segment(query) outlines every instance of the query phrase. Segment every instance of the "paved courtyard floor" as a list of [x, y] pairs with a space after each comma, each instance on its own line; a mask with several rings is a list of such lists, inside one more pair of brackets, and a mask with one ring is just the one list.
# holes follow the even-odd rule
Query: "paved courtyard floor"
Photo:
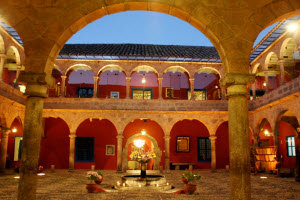
[[[108, 170], [103, 171], [103, 181], [100, 187], [108, 192], [102, 193], [88, 193], [84, 185], [88, 182], [85, 177], [87, 170], [75, 170], [73, 173], [66, 170], [57, 170], [53, 172], [45, 170], [45, 175], [38, 178], [37, 199], [42, 200], [99, 200], [145, 200], [189, 200], [193, 199], [210, 200], [223, 200], [230, 199], [230, 183], [229, 172], [221, 170], [213, 173], [209, 170], [201, 170], [200, 173], [202, 177], [198, 183], [196, 192], [192, 195], [184, 194], [176, 194], [172, 193], [185, 188], [180, 175], [184, 171], [175, 170], [165, 176], [167, 180], [175, 189], [165, 191], [153, 190], [147, 187], [133, 190], [116, 190], [112, 188], [120, 178], [121, 174]], [[282, 200], [293, 199], [300, 200], [300, 182], [295, 182], [295, 178], [284, 178], [269, 174], [259, 174], [255, 175], [251, 174], [252, 194], [252, 199], [259, 200]], [[9, 172], [5, 175], [0, 175], [0, 200], [11, 200], [16, 199], [17, 193], [18, 179], [13, 178], [19, 174], [15, 174]], [[268, 178], [260, 179], [261, 175]]]

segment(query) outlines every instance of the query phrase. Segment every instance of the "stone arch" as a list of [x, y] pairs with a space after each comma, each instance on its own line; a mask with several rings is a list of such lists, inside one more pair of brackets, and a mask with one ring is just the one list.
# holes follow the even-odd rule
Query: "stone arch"
[[0, 35], [0, 54], [5, 54], [5, 45], [4, 40], [1, 34]]
[[194, 73], [209, 72], [210, 73], [219, 75], [220, 78], [222, 78], [222, 76], [220, 72], [216, 69], [211, 67], [203, 67], [199, 69]]
[[154, 170], [159, 170], [159, 165], [161, 161], [162, 153], [162, 152], [159, 148], [158, 144], [154, 137], [151, 136], [147, 134], [143, 135], [141, 134], [143, 133], [138, 133], [128, 138], [126, 142], [122, 152], [123, 152], [122, 157], [123, 157], [122, 162], [122, 168], [125, 173], [128, 168], [128, 149], [130, 141], [132, 141], [134, 138], [142, 136], [145, 137], [149, 138], [152, 142], [154, 147], [153, 146], [153, 151], [156, 155], [156, 158], [154, 158]]
[[91, 68], [89, 65], [83, 64], [76, 64], [71, 66], [66, 70], [65, 75], [67, 75], [69, 71], [74, 70], [83, 69], [87, 69], [93, 72], [92, 66]]
[[276, 70], [278, 71], [279, 70], [278, 67], [278, 56], [273, 52], [271, 52], [266, 56], [264, 68], [265, 71]]
[[262, 71], [262, 67], [260, 63], [256, 63], [258, 64], [255, 64], [252, 70], [252, 73], [255, 74], [261, 71]]
[[281, 46], [280, 51], [280, 59], [289, 60], [294, 59], [293, 56], [293, 52], [297, 50], [297, 43], [295, 39], [293, 38], [288, 38], [286, 39], [285, 39]]
[[15, 58], [16, 64], [18, 66], [22, 65], [21, 64], [21, 61], [20, 54], [18, 50], [15, 46], [10, 46], [7, 51], [7, 58], [5, 59], [9, 59], [10, 54], [13, 53]]
[[169, 123], [168, 128], [169, 126], [168, 133], [169, 135], [170, 133], [170, 132], [176, 123], [177, 123], [184, 120], [195, 120], [203, 124], [207, 129], [209, 133], [209, 135], [213, 135], [210, 131], [215, 129], [209, 127], [205, 121], [201, 119], [191, 117], [191, 118], [178, 119], [174, 119]]
[[140, 66], [136, 67], [133, 69], [132, 70], [130, 73], [131, 75], [135, 72], [143, 71], [148, 72], [152, 72], [157, 75], [158, 78], [159, 74], [157, 70], [153, 67], [146, 65], [138, 65]]
[[23, 123], [21, 117], [19, 116], [15, 116], [17, 117], [14, 117], [12, 122], [10, 123], [9, 127], [10, 127], [15, 119], [17, 119], [22, 127], [23, 127]]
[[174, 72], [178, 71], [184, 74], [186, 74], [184, 73], [188, 74], [188, 78], [192, 78], [190, 72], [185, 68], [181, 66], [170, 66], [172, 67], [168, 67], [163, 73], [164, 74], [170, 71]]
[[76, 134], [76, 132], [81, 123], [88, 119], [91, 121], [94, 119], [100, 119], [98, 120], [106, 119], [111, 122], [119, 134], [119, 129], [117, 125], [116, 121], [115, 121], [111, 118], [95, 114], [94, 116], [86, 114], [87, 115], [81, 115], [83, 116], [79, 117], [75, 115], [70, 119], [69, 120], [70, 125], [69, 125], [71, 133], [72, 134]]
[[113, 65], [106, 65], [100, 69], [99, 70], [97, 73], [97, 77], [98, 76], [103, 72], [109, 70], [117, 70], [123, 72], [125, 75], [126, 77], [126, 72], [122, 67], [118, 65], [115, 65], [111, 64]]
[[0, 126], [3, 128], [1, 129], [5, 128], [8, 128], [5, 116], [3, 112], [0, 112]]

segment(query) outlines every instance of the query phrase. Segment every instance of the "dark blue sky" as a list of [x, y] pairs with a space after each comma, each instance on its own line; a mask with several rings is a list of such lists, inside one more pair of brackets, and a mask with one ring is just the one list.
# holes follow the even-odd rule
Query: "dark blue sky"
[[[67, 43], [125, 43], [148, 44], [178, 45], [207, 46], [213, 46], [209, 40], [199, 31], [188, 23], [170, 15], [155, 12], [143, 11], [129, 11], [106, 16], [88, 25], [74, 35]], [[263, 36], [259, 37], [259, 41], [272, 29], [268, 27], [268, 30], [263, 33]]]

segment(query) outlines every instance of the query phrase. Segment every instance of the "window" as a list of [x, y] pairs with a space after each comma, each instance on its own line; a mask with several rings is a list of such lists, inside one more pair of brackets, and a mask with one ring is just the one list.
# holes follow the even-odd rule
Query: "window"
[[75, 158], [76, 162], [94, 162], [94, 138], [92, 137], [76, 137], [76, 154]]
[[[194, 89], [194, 99], [197, 100], [207, 100], [206, 91], [206, 89]], [[191, 98], [191, 92], [189, 88], [187, 92], [188, 92], [187, 96], [189, 101]]]
[[296, 156], [295, 147], [295, 137], [293, 136], [288, 136], [286, 137], [287, 147], [287, 156], [290, 157], [294, 157]]
[[205, 161], [211, 161], [211, 143], [209, 138], [207, 137], [199, 137], [197, 138], [198, 154], [198, 162]]
[[152, 88], [133, 88], [132, 91], [132, 99], [152, 99], [153, 97], [153, 93]]
[[88, 98], [93, 97], [94, 89], [93, 87], [77, 87], [76, 97], [83, 98]]

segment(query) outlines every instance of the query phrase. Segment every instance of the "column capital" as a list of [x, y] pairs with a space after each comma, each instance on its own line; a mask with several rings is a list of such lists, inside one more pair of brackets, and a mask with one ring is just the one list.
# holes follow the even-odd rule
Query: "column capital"
[[280, 64], [284, 64], [285, 62], [285, 60], [281, 59], [280, 61], [279, 59], [277, 63]]
[[118, 135], [116, 136], [117, 140], [121, 140], [125, 137], [122, 135]]
[[8, 56], [6, 54], [2, 53], [0, 53], [0, 58], [6, 58]]
[[21, 69], [22, 67], [22, 65], [17, 65], [17, 67], [16, 65], [17, 69]]
[[70, 139], [75, 139], [77, 136], [75, 134], [71, 134], [69, 135]]
[[92, 77], [95, 79], [93, 80], [98, 80], [100, 78], [97, 76]]
[[131, 77], [126, 77], [126, 81], [130, 81], [131, 79]]
[[159, 77], [158, 80], [161, 81], [164, 79], [161, 77]]
[[62, 79], [66, 79], [68, 77], [64, 75], [61, 76]]
[[20, 74], [18, 80], [19, 82], [23, 82], [27, 83], [27, 86], [25, 95], [27, 95], [33, 97], [47, 97], [48, 95], [48, 88], [46, 80], [46, 73], [40, 73], [27, 72]]
[[190, 78], [189, 81], [194, 81], [196, 79], [194, 78]]
[[170, 140], [171, 138], [171, 136], [169, 135], [165, 135], [164, 138], [166, 140]]
[[222, 87], [226, 87], [234, 85], [246, 85], [255, 81], [255, 74], [249, 74], [231, 73], [227, 73], [220, 81], [220, 86]]
[[212, 141], [213, 141], [214, 143], [217, 138], [217, 136], [216, 135], [212, 135], [208, 138]]

